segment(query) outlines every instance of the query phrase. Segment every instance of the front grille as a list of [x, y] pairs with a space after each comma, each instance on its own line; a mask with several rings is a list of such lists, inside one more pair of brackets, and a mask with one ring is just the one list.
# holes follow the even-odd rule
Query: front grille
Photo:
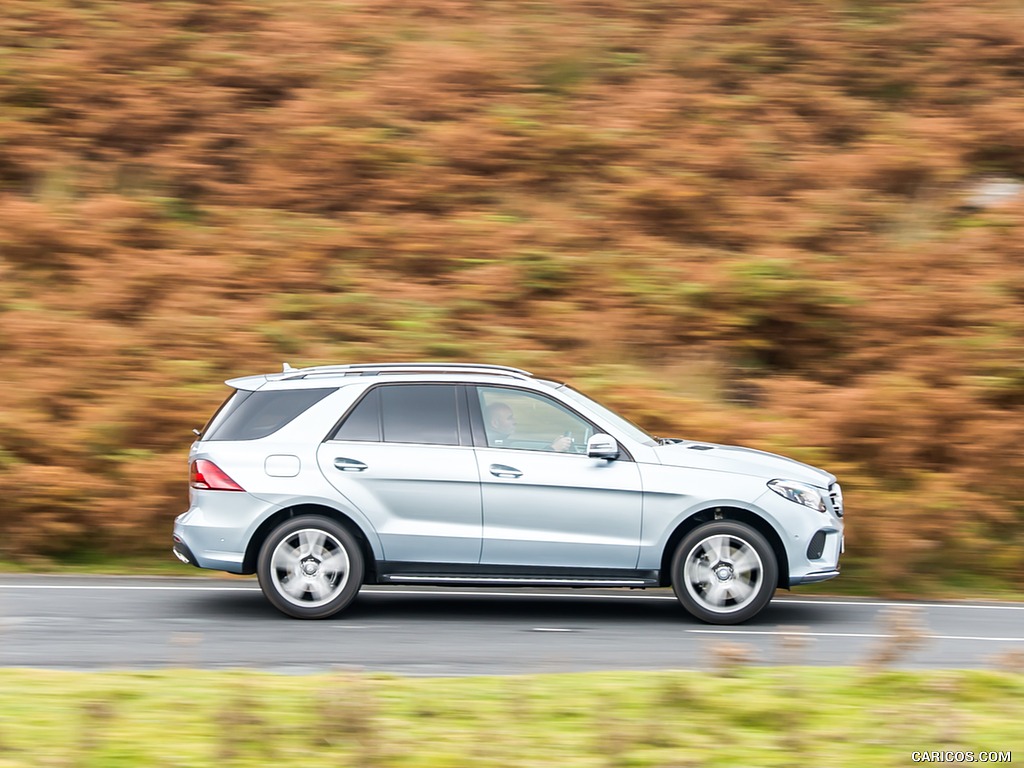
[[843, 495], [841, 487], [838, 483], [834, 483], [829, 489], [829, 493], [832, 505], [836, 515], [839, 517], [844, 517]]

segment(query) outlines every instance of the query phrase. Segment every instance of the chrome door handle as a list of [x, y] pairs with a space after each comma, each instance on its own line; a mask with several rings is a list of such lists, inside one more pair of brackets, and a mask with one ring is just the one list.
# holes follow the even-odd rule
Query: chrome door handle
[[367, 469], [368, 465], [357, 460], [339, 457], [334, 460], [334, 465], [336, 469], [347, 472], [360, 472]]
[[499, 464], [492, 464], [489, 469], [493, 476], [507, 478], [517, 478], [522, 476], [523, 472], [513, 467]]

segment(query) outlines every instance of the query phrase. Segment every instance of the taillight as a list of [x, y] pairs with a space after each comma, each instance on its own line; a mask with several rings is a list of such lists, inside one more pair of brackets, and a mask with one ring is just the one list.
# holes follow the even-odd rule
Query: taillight
[[192, 488], [207, 490], [244, 491], [244, 489], [236, 483], [213, 462], [205, 459], [200, 459], [190, 462], [190, 484]]

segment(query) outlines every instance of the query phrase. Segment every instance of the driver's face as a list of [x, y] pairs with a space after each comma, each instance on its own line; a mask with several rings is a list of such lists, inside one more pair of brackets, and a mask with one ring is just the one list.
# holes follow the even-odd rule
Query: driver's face
[[491, 415], [491, 427], [498, 433], [506, 437], [514, 433], [516, 426], [516, 421], [515, 416], [511, 408], [506, 407], [504, 408], [496, 408]]

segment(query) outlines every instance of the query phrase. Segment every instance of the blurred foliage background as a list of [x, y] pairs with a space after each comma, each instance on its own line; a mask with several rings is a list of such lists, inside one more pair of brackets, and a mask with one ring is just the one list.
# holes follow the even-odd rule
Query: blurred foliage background
[[834, 586], [893, 595], [1014, 590], [1024, 576], [1024, 10], [1018, 0], [671, 0], [304, 0], [3, 0], [0, 32], [0, 559], [40, 562], [167, 553], [172, 518], [186, 508], [186, 455], [192, 434], [227, 394], [222, 379], [292, 365], [413, 359], [468, 360], [515, 365], [572, 382], [657, 434], [750, 445], [824, 465], [844, 482], [849, 512], [846, 573]]

